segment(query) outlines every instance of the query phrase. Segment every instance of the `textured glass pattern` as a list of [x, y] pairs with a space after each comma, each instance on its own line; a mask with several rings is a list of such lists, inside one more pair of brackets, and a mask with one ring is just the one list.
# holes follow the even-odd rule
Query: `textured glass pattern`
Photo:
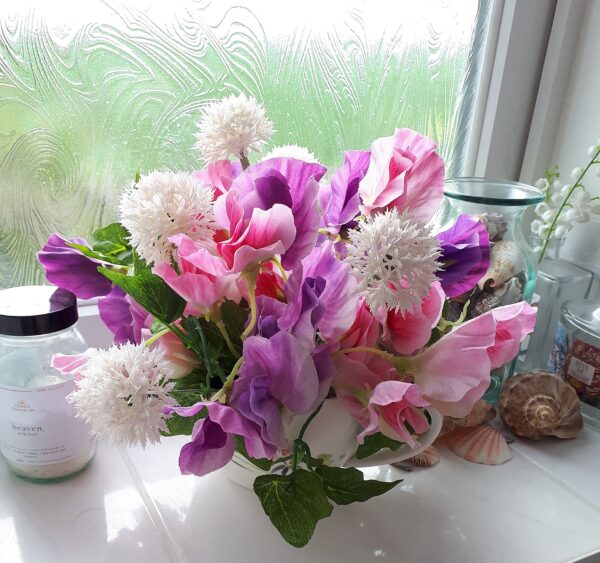
[[166, 166], [178, 170], [198, 168], [201, 164], [191, 146], [196, 122], [203, 104], [235, 91], [253, 95], [263, 102], [277, 127], [273, 145], [292, 143], [307, 146], [326, 166], [338, 165], [344, 148], [367, 148], [374, 137], [390, 134], [397, 125], [415, 128], [440, 142], [444, 156], [452, 161], [461, 120], [459, 113], [479, 6], [476, 0], [452, 2], [445, 0], [383, 2], [312, 0], [300, 2], [173, 0], [168, 2], [131, 0], [118, 3], [108, 0], [34, 2], [2, 0], [0, 14], [0, 287], [38, 282], [42, 278], [34, 254], [53, 230], [67, 236], [88, 235], [95, 227], [114, 218], [116, 198], [138, 168], [143, 172]]

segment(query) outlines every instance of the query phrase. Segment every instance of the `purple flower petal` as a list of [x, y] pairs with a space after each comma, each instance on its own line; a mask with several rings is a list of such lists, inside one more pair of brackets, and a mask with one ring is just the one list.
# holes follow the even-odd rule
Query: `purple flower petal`
[[482, 222], [468, 215], [460, 215], [454, 225], [449, 229], [436, 235], [441, 246], [442, 254], [440, 261], [443, 265], [442, 270], [437, 274], [440, 279], [442, 287], [447, 296], [451, 298], [462, 294], [472, 289], [486, 272], [489, 266], [490, 251], [488, 234]]
[[322, 215], [321, 225], [334, 233], [338, 233], [342, 227], [352, 227], [355, 219], [359, 213], [360, 199], [358, 192], [359, 184], [368, 169], [370, 158], [370, 151], [351, 150], [345, 152], [343, 165], [338, 169], [332, 178], [331, 184], [322, 187], [319, 194], [319, 198]]
[[102, 297], [98, 300], [98, 306], [99, 314], [101, 319], [114, 336], [114, 344], [118, 345], [129, 342], [139, 344], [142, 339], [141, 334], [142, 328], [149, 328], [152, 319], [148, 312], [117, 286], [114, 286], [110, 293], [106, 296]]
[[103, 263], [87, 257], [77, 250], [67, 245], [67, 241], [89, 246], [85, 240], [77, 238], [72, 239], [68, 241], [57, 234], [52, 234], [46, 243], [38, 253], [38, 259], [45, 270], [46, 279], [53, 284], [70, 291], [81, 299], [88, 299], [99, 296], [107, 295], [112, 290], [112, 284], [108, 279], [98, 272], [98, 266]]

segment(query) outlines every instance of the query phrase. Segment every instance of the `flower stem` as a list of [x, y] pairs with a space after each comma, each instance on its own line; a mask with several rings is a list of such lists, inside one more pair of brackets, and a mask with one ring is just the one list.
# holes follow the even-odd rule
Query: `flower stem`
[[241, 357], [240, 356], [239, 352], [236, 350], [234, 345], [230, 338], [225, 325], [222, 320], [216, 320], [215, 323], [222, 335], [231, 353], [237, 358]]
[[250, 166], [250, 162], [248, 158], [245, 154], [240, 154], [239, 157], [240, 162], [243, 170], [245, 170]]
[[[294, 448], [292, 464], [292, 473], [296, 471], [300, 451], [304, 449], [306, 453], [310, 456], [310, 450], [304, 448], [304, 444], [303, 439], [305, 433], [309, 425], [312, 421], [317, 415], [320, 411], [324, 403], [324, 399], [319, 405], [310, 415], [307, 419], [302, 426], [297, 439], [294, 442]], [[310, 464], [310, 458], [309, 460], [309, 466]]]
[[280, 271], [284, 284], [287, 280], [287, 274], [280, 261], [275, 257], [274, 256], [271, 260], [278, 268]]
[[212, 396], [211, 401], [219, 401], [223, 398], [227, 398], [226, 397], [229, 391], [233, 384], [235, 378], [243, 362], [243, 357], [240, 357], [234, 365], [230, 373], [227, 377], [225, 383], [224, 381], [223, 387]]
[[600, 154], [600, 148], [598, 148], [587, 165], [583, 170], [571, 188], [562, 204], [559, 208], [552, 222], [539, 258], [537, 263], [541, 263], [546, 253], [554, 230], [559, 217], [575, 189], [580, 186], [580, 183], [591, 166], [593, 165]]
[[251, 314], [250, 322], [244, 331], [241, 336], [242, 341], [246, 339], [250, 335], [256, 324], [257, 320], [257, 314], [256, 295], [255, 297], [256, 289], [256, 280], [251, 278], [249, 285], [249, 295]]
[[154, 334], [144, 342], [145, 346], [150, 346], [156, 341], [163, 336], [172, 330], [168, 327]]
[[339, 350], [339, 352], [346, 354], [357, 352], [363, 352], [375, 354], [379, 355], [383, 357], [388, 361], [393, 362], [396, 360], [396, 356], [390, 353], [374, 348], [368, 347], [364, 347], [355, 347]]

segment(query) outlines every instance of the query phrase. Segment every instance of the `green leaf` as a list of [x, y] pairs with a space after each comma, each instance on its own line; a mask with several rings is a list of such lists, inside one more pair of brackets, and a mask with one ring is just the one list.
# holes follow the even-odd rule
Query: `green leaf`
[[147, 270], [143, 270], [134, 276], [130, 276], [102, 267], [98, 270], [111, 281], [122, 289], [146, 310], [163, 323], [168, 324], [179, 318], [183, 313], [186, 304], [184, 300], [176, 293], [159, 277]]
[[227, 300], [222, 303], [221, 310], [221, 317], [230, 338], [235, 347], [241, 350], [242, 348], [241, 334], [243, 333], [249, 313], [248, 309], [241, 306], [232, 301]]
[[285, 540], [294, 547], [303, 547], [310, 541], [318, 521], [331, 515], [333, 508], [323, 490], [323, 482], [320, 476], [303, 469], [297, 469], [292, 475], [265, 475], [257, 477], [254, 482], [254, 490], [259, 498], [265, 512]]
[[396, 451], [404, 443], [399, 442], [387, 437], [380, 433], [376, 433], [371, 435], [366, 436], [363, 444], [358, 446], [356, 453], [356, 457], [359, 459], [363, 459], [383, 449], [389, 449], [392, 451]]
[[161, 431], [161, 435], [166, 436], [184, 435], [188, 436], [192, 434], [194, 424], [199, 420], [207, 416], [207, 409], [204, 408], [196, 415], [189, 417], [184, 417], [174, 413], [169, 416], [166, 420], [168, 431]]
[[113, 223], [98, 229], [93, 233], [93, 238], [94, 242], [93, 247], [94, 250], [108, 256], [118, 255], [124, 252], [131, 252], [131, 248], [128, 241], [129, 233], [120, 223]]
[[362, 472], [355, 468], [345, 468], [331, 467], [324, 465], [317, 468], [316, 472], [323, 480], [325, 494], [338, 505], [346, 505], [355, 502], [364, 502], [375, 496], [383, 494], [394, 487], [402, 481], [384, 482], [373, 480], [365, 480]]
[[254, 458], [249, 455], [245, 447], [244, 441], [242, 437], [236, 434], [236, 451], [246, 458], [250, 462], [260, 469], [264, 471], [269, 471], [272, 465], [272, 461], [268, 459], [264, 458]]
[[75, 249], [82, 253], [83, 255], [96, 260], [120, 266], [125, 265], [117, 259], [112, 257], [107, 257], [100, 253], [94, 251], [90, 248], [84, 245], [67, 241], [66, 244], [70, 247]]

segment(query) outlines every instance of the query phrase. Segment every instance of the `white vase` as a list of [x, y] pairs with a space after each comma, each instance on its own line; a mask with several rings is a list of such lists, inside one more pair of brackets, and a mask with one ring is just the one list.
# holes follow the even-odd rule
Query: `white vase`
[[[337, 398], [326, 399], [321, 410], [311, 422], [304, 436], [304, 441], [310, 446], [312, 457], [324, 459], [327, 465], [339, 467], [368, 467], [393, 463], [405, 460], [416, 455], [432, 444], [439, 434], [442, 426], [443, 416], [431, 407], [426, 409], [431, 417], [431, 422], [429, 430], [416, 438], [420, 445], [412, 450], [406, 443], [395, 451], [383, 450], [363, 459], [359, 459], [354, 456], [357, 446], [357, 436], [362, 428], [350, 415]], [[261, 470], [244, 457], [236, 452], [231, 462], [222, 470], [228, 478], [237, 484], [249, 489], [253, 489], [253, 483], [256, 477], [268, 473]], [[294, 417], [286, 432], [291, 443], [297, 437], [302, 426], [309, 416]], [[284, 474], [288, 469], [284, 463], [278, 463], [272, 467], [269, 473]]]

